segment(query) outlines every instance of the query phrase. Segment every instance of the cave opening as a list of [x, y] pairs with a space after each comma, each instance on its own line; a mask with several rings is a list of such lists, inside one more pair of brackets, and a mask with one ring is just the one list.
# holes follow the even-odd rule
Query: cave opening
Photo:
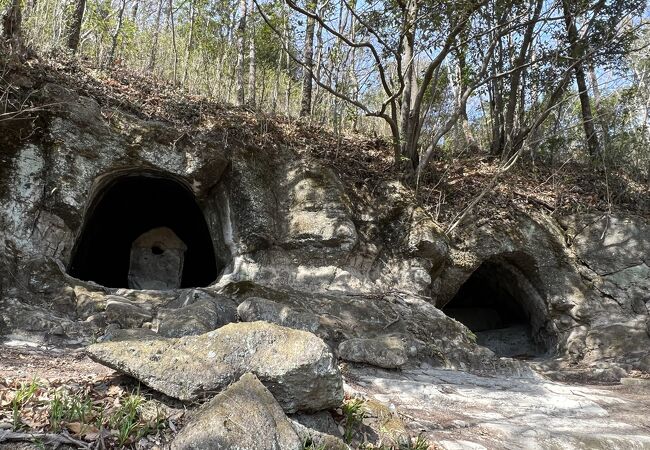
[[71, 275], [84, 280], [93, 281], [106, 287], [144, 289], [166, 289], [207, 286], [217, 279], [218, 270], [213, 243], [206, 220], [192, 192], [186, 185], [175, 179], [156, 174], [139, 173], [119, 176], [100, 188], [89, 205], [82, 230], [75, 245], [68, 271]]
[[457, 293], [442, 309], [445, 313], [463, 324], [475, 334], [478, 344], [490, 349], [499, 356], [527, 359], [545, 354], [547, 350], [547, 343], [544, 338], [545, 310], [541, 298], [523, 272], [513, 265], [497, 258], [482, 263], [471, 275], [460, 288]]

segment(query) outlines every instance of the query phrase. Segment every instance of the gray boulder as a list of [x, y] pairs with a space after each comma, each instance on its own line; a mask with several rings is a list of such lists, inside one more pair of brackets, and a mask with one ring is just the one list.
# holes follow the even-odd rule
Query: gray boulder
[[350, 450], [350, 447], [341, 439], [332, 435], [321, 432], [305, 426], [298, 421], [292, 420], [293, 427], [303, 443], [304, 443], [302, 448], [309, 448], [333, 450]]
[[105, 309], [107, 320], [110, 322], [119, 324], [123, 328], [136, 328], [142, 326], [143, 323], [151, 320], [152, 318], [151, 312], [144, 307], [133, 302], [123, 297], [111, 295], [106, 297], [106, 311]]
[[235, 322], [237, 318], [237, 310], [233, 301], [225, 297], [221, 296], [217, 298], [204, 298], [186, 306], [178, 309], [161, 309], [158, 313], [159, 324], [158, 329], [159, 334], [168, 337], [179, 337], [189, 335], [198, 335], [218, 328], [229, 323]]
[[292, 421], [297, 422], [307, 428], [326, 434], [332, 435], [338, 437], [342, 437], [336, 422], [329, 411], [320, 411], [313, 413], [299, 413], [293, 414], [289, 417]]
[[314, 314], [298, 311], [286, 306], [267, 299], [256, 297], [251, 297], [240, 304], [236, 310], [241, 320], [247, 322], [261, 320], [274, 323], [291, 328], [305, 330], [313, 333], [319, 328], [319, 318]]
[[294, 430], [292, 424], [272, 395], [253, 374], [247, 373], [223, 392], [219, 394], [202, 407], [189, 421], [174, 440], [171, 447], [174, 450], [196, 450], [201, 449], [210, 450], [227, 449], [250, 450], [298, 450], [303, 448], [301, 440]]
[[401, 336], [381, 336], [374, 338], [367, 339], [359, 338], [350, 339], [340, 343], [338, 349], [339, 356], [343, 359], [349, 361], [368, 364], [384, 368], [399, 368], [408, 362], [409, 350], [405, 341]]
[[167, 395], [183, 400], [195, 400], [205, 395], [219, 392], [246, 372], [253, 372], [274, 395], [287, 413], [300, 410], [315, 411], [338, 406], [343, 398], [342, 379], [334, 357], [329, 348], [321, 339], [310, 333], [263, 322], [234, 323], [202, 335], [177, 338], [142, 339], [136, 338], [114, 342], [106, 342], [90, 345], [87, 349], [88, 354], [96, 361], [135, 377], [145, 384]]
[[341, 433], [331, 414], [327, 411], [320, 411], [320, 412], [309, 414], [300, 413], [294, 414], [289, 417], [295, 430], [305, 445], [311, 444], [310, 448], [334, 450], [350, 450], [349, 446], [343, 442]]

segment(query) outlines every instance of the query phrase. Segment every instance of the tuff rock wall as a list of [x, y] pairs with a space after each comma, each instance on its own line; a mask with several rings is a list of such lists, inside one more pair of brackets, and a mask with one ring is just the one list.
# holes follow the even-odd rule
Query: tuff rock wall
[[[579, 371], [604, 379], [614, 379], [631, 370], [650, 371], [648, 307], [650, 300], [650, 226], [638, 217], [575, 216], [556, 219], [540, 212], [498, 211], [486, 222], [469, 220], [451, 239], [413, 199], [411, 191], [398, 182], [385, 182], [368, 198], [340, 181], [335, 172], [288, 139], [252, 138], [240, 129], [216, 124], [194, 128], [143, 119], [115, 108], [101, 108], [97, 102], [68, 87], [50, 83], [39, 86], [34, 95], [40, 103], [61, 105], [40, 115], [38, 133], [14, 139], [1, 150], [0, 191], [0, 335], [65, 343], [86, 344], [111, 329], [141, 327], [174, 335], [205, 331], [238, 318], [223, 302], [241, 303], [247, 299], [264, 298], [299, 315], [312, 314], [316, 332], [333, 346], [352, 339], [359, 362], [377, 362], [375, 347], [397, 340], [406, 364], [427, 364], [490, 373], [502, 370], [523, 374], [528, 372], [521, 362], [500, 358], [476, 344], [472, 332], [440, 311], [481, 263], [496, 260], [512, 280], [510, 287], [523, 293], [535, 336], [549, 349], [543, 368]], [[66, 275], [74, 248], [96, 200], [114, 180], [127, 174], [169, 178], [191, 190], [203, 212], [211, 235], [220, 272], [211, 286], [174, 291], [137, 291], [105, 287]], [[282, 314], [269, 307], [263, 313], [279, 322]]]

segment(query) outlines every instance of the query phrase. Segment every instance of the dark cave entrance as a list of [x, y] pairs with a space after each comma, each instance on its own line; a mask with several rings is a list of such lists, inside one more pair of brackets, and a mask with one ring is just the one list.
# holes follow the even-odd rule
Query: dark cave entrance
[[539, 356], [546, 353], [546, 341], [543, 328], [546, 322], [546, 315], [542, 300], [522, 271], [515, 266], [503, 260], [497, 258], [483, 263], [476, 269], [462, 286], [452, 300], [443, 307], [443, 311], [449, 316], [464, 324], [476, 335], [478, 344], [490, 349], [499, 356], [525, 358]]
[[[123, 175], [111, 181], [96, 194], [87, 211], [82, 231], [75, 245], [69, 269], [71, 275], [81, 279], [93, 281], [107, 287], [126, 287], [156, 289], [164, 289], [206, 286], [215, 281], [218, 273], [213, 244], [206, 220], [190, 189], [173, 178], [147, 173]], [[146, 271], [139, 278], [150, 276], [162, 278], [169, 275], [155, 274], [157, 266], [164, 272], [175, 273], [176, 279], [163, 284], [155, 281], [133, 286], [133, 272], [139, 270]], [[144, 251], [141, 247], [143, 241], [150, 247]], [[134, 261], [138, 258], [140, 268], [134, 268]]]

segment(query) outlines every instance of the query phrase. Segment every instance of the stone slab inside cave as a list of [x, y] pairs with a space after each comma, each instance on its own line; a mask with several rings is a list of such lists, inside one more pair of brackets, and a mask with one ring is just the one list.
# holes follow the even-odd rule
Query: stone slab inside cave
[[452, 299], [443, 309], [446, 314], [467, 326], [477, 336], [477, 343], [490, 349], [498, 356], [525, 358], [535, 357], [545, 353], [544, 346], [534, 339], [535, 331], [531, 325], [534, 320], [534, 299], [529, 298], [531, 293], [522, 288], [520, 279], [523, 275], [510, 266], [497, 261], [486, 261], [475, 270]]
[[134, 241], [131, 249], [128, 279], [128, 287], [134, 289], [143, 289], [164, 290], [181, 288], [184, 260], [184, 255], [187, 250], [185, 243], [168, 227], [158, 227], [143, 233]]
[[69, 271], [71, 275], [84, 280], [93, 281], [107, 287], [142, 289], [168, 289], [207, 286], [217, 278], [217, 266], [212, 239], [202, 211], [189, 188], [174, 178], [144, 173], [121, 175], [102, 186], [91, 198], [85, 215], [83, 227], [74, 247]]

